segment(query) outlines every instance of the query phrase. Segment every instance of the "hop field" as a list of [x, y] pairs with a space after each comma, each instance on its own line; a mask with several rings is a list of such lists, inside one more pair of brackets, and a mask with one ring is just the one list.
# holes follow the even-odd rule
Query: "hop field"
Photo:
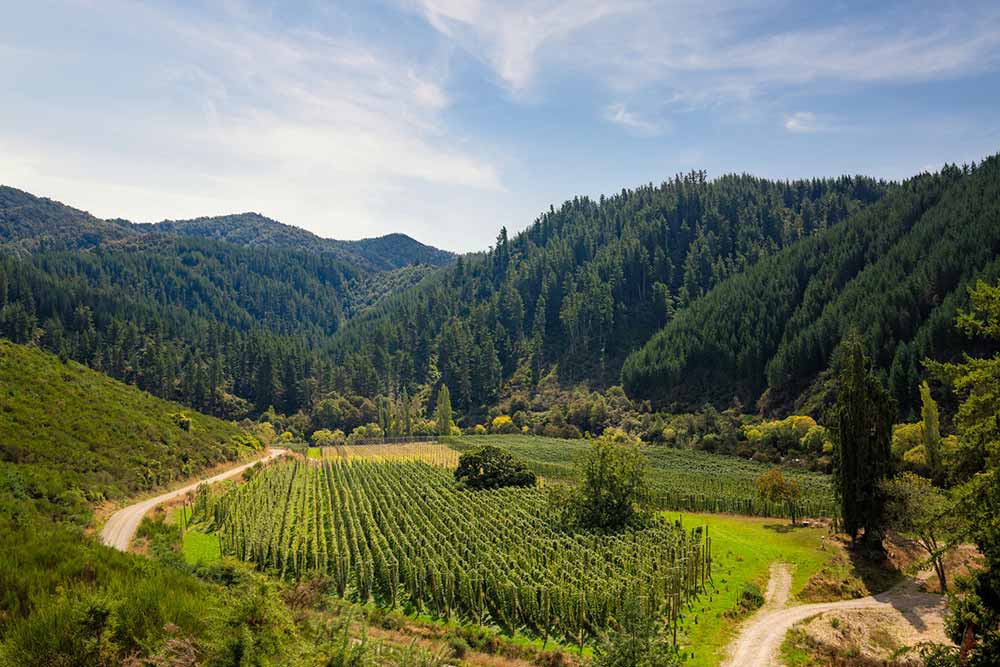
[[329, 458], [351, 459], [364, 458], [375, 460], [384, 460], [421, 461], [435, 466], [447, 468], [454, 468], [458, 466], [459, 452], [447, 445], [430, 442], [420, 443], [349, 445], [341, 445], [321, 448], [322, 457]]
[[[756, 479], [769, 469], [768, 465], [733, 457], [692, 450], [677, 449], [664, 446], [643, 446], [649, 464], [648, 477], [652, 503], [659, 508], [679, 511], [740, 514], [758, 516], [788, 517], [788, 509], [785, 504], [767, 502], [757, 496]], [[574, 460], [589, 446], [586, 440], [568, 440], [530, 436], [473, 436], [448, 439], [448, 443], [457, 450], [464, 451], [485, 444], [496, 445], [523, 460], [534, 472], [551, 480], [571, 480], [574, 474]], [[829, 476], [786, 468], [785, 474], [798, 482], [803, 493], [798, 503], [798, 515], [809, 517], [834, 517], [837, 511]]]
[[710, 573], [710, 541], [699, 530], [688, 532], [665, 522], [611, 536], [562, 532], [548, 523], [545, 493], [539, 489], [460, 490], [447, 470], [422, 462], [362, 459], [326, 459], [320, 464], [292, 461], [271, 466], [247, 483], [218, 497], [199, 496], [198, 510], [212, 517], [226, 552], [283, 575], [297, 577], [316, 572], [330, 574], [340, 596], [480, 623], [493, 623], [509, 632], [520, 630], [581, 645], [610, 626], [621, 615], [626, 601], [633, 600], [676, 626], [682, 607], [698, 595]]

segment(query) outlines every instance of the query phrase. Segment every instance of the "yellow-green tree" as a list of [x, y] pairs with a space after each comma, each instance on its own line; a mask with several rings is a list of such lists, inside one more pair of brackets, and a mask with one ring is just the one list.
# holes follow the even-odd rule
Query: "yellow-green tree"
[[793, 526], [797, 523], [797, 501], [802, 495], [801, 488], [796, 480], [784, 477], [781, 468], [775, 467], [769, 470], [759, 477], [756, 482], [758, 493], [762, 498], [774, 503], [786, 503]]
[[437, 397], [435, 416], [436, 417], [437, 431], [438, 435], [450, 435], [452, 431], [452, 408], [449, 390], [447, 384], [442, 384]]

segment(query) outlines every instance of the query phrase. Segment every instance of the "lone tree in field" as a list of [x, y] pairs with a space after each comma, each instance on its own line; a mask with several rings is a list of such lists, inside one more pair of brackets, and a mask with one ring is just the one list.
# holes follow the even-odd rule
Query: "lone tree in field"
[[462, 455], [455, 473], [456, 481], [471, 489], [492, 489], [504, 487], [527, 487], [536, 485], [536, 475], [526, 467], [524, 463], [514, 458], [511, 454], [496, 447], [487, 445], [475, 449]]
[[832, 431], [835, 445], [834, 484], [840, 504], [844, 531], [851, 537], [852, 545], [856, 544], [859, 532], [863, 531], [863, 543], [869, 550], [882, 551], [883, 526], [885, 510], [885, 494], [880, 484], [891, 475], [891, 441], [895, 410], [894, 402], [871, 369], [860, 338], [855, 335], [848, 338], [842, 345], [843, 368], [838, 379], [837, 400], [832, 412]]
[[440, 435], [449, 435], [451, 431], [452, 419], [452, 409], [449, 390], [446, 384], [442, 384], [437, 397], [435, 417], [436, 415], [437, 433]]
[[780, 468], [774, 467], [759, 477], [756, 482], [758, 493], [762, 498], [774, 503], [786, 503], [793, 526], [797, 521], [797, 507], [796, 502], [803, 495], [797, 480], [785, 478]]
[[610, 429], [589, 447], [578, 465], [579, 485], [569, 493], [560, 496], [558, 490], [553, 497], [554, 502], [561, 505], [559, 509], [563, 516], [563, 522], [572, 526], [606, 532], [616, 532], [630, 524], [639, 516], [646, 493], [645, 470], [646, 462], [637, 442], [616, 429]]
[[915, 538], [917, 542], [928, 554], [928, 559], [938, 577], [942, 593], [947, 592], [947, 583], [943, 556], [957, 544], [964, 529], [962, 514], [951, 499], [940, 489], [936, 487], [926, 478], [908, 472], [896, 478], [883, 483], [883, 488], [888, 498], [887, 515], [889, 526], [899, 532]]

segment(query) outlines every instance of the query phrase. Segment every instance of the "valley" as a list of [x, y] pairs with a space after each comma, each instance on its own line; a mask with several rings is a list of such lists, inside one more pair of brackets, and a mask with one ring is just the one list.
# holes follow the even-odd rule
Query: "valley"
[[[866, 665], [879, 658], [900, 667], [954, 657], [970, 631], [973, 655], [987, 655], [993, 639], [988, 592], [992, 570], [995, 436], [1000, 157], [968, 167], [952, 167], [897, 183], [859, 177], [786, 182], [696, 173], [595, 201], [575, 198], [483, 252], [454, 256], [399, 235], [353, 242], [331, 241], [253, 213], [146, 225], [106, 219], [7, 187], [0, 191], [0, 524], [3, 530], [0, 665], [239, 665], [711, 667], [726, 665]], [[870, 623], [870, 641], [856, 646], [823, 624]], [[965, 604], [983, 605], [975, 623], [962, 615]]]

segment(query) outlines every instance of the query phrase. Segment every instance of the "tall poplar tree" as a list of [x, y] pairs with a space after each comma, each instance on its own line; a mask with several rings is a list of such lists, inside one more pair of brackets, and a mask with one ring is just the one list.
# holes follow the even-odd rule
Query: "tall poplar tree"
[[442, 384], [438, 394], [436, 406], [436, 414], [437, 430], [439, 435], [449, 435], [452, 421], [452, 409], [449, 390], [446, 384]]
[[940, 432], [940, 423], [938, 407], [931, 394], [928, 382], [924, 380], [919, 387], [922, 406], [921, 410], [922, 420], [922, 437], [926, 452], [927, 462], [931, 472], [932, 480], [940, 484], [943, 480], [941, 453], [942, 440]]

